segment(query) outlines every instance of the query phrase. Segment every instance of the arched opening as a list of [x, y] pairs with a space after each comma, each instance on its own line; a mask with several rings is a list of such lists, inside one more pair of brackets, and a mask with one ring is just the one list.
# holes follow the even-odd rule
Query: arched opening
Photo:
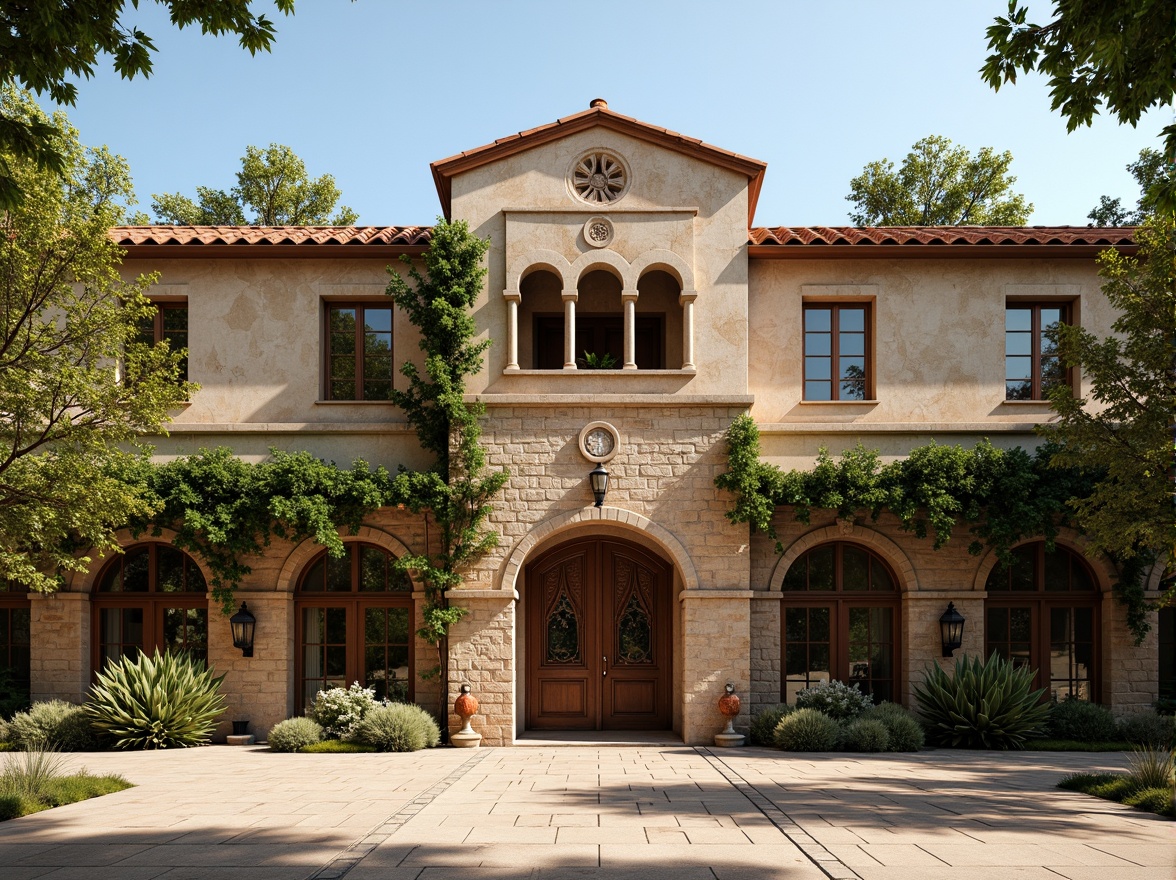
[[202, 571], [190, 555], [166, 543], [151, 542], [130, 547], [107, 564], [97, 580], [93, 596], [94, 637], [93, 668], [100, 671], [108, 662], [124, 657], [135, 657], [141, 652], [182, 652], [201, 660], [207, 661], [208, 629], [207, 585]]
[[853, 684], [876, 701], [894, 700], [899, 691], [900, 603], [898, 580], [887, 563], [876, 552], [856, 543], [838, 541], [817, 545], [798, 557], [790, 566], [782, 582], [781, 644], [782, 658], [781, 701], [794, 704], [797, 691], [834, 680]]
[[562, 300], [562, 283], [560, 277], [549, 270], [541, 269], [527, 274], [520, 283], [520, 295], [518, 325], [522, 329], [518, 342], [518, 362], [525, 367], [537, 369], [562, 369], [564, 365], [564, 308]]
[[[639, 293], [636, 303], [636, 347], [638, 368], [679, 368], [684, 366], [683, 341], [683, 311], [680, 301], [682, 289], [678, 281], [668, 272], [661, 270], [650, 270], [639, 279], [637, 286]], [[656, 356], [650, 356], [656, 350]]]
[[1037, 541], [1014, 548], [1010, 565], [996, 564], [986, 580], [985, 625], [986, 654], [997, 653], [1017, 666], [1035, 670], [1035, 687], [1048, 689], [1048, 694], [1054, 699], [1099, 700], [1100, 628], [1099, 614], [1101, 599], [1095, 576], [1086, 561], [1075, 551], [1058, 544], [1052, 552], [1047, 552], [1045, 542]]
[[566, 541], [540, 554], [525, 567], [525, 725], [533, 730], [666, 730], [672, 726], [673, 609], [673, 570], [670, 563], [647, 548], [612, 536], [587, 536]]
[[411, 581], [393, 566], [394, 556], [383, 548], [365, 542], [347, 542], [345, 556], [335, 559], [324, 550], [307, 563], [295, 592], [299, 709], [313, 702], [316, 692], [358, 681], [375, 691], [377, 699], [406, 702], [414, 698], [414, 617]]

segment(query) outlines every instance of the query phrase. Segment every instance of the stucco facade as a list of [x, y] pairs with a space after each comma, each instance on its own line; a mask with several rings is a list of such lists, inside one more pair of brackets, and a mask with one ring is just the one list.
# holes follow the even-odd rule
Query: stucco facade
[[[755, 229], [751, 225], [764, 164], [622, 116], [595, 101], [591, 110], [433, 164], [444, 213], [490, 241], [487, 284], [473, 310], [480, 336], [493, 343], [468, 392], [486, 404], [484, 436], [490, 466], [511, 472], [490, 520], [501, 541], [448, 597], [470, 612], [451, 633], [449, 700], [469, 681], [482, 706], [475, 725], [489, 744], [508, 744], [527, 729], [671, 727], [688, 743], [708, 742], [722, 726], [715, 703], [729, 680], [745, 698], [743, 714], [786, 697], [799, 645], [805, 645], [808, 681], [865, 674], [880, 695], [907, 703], [927, 664], [942, 662], [938, 619], [950, 601], [967, 618], [963, 652], [983, 654], [989, 642], [991, 554], [972, 557], [958, 540], [937, 551], [886, 515], [877, 522], [816, 515], [807, 526], [778, 511], [782, 556], [767, 539], [727, 520], [732, 500], [713, 485], [725, 466], [724, 431], [744, 411], [759, 422], [765, 458], [787, 468], [810, 468], [820, 447], [837, 452], [860, 442], [892, 460], [927, 442], [1034, 446], [1034, 427], [1050, 418], [1047, 402], [1006, 399], [1006, 321], [1012, 305], [1065, 307], [1068, 320], [1105, 335], [1114, 317], [1099, 288], [1093, 255], [1108, 244], [1130, 249], [1130, 235], [1118, 230], [905, 230], [867, 240], [848, 231]], [[393, 469], [428, 464], [400, 410], [385, 401], [331, 400], [328, 313], [332, 306], [386, 308], [386, 268], [427, 248], [428, 230], [400, 230], [365, 238], [354, 230], [154, 229], [114, 230], [127, 252], [126, 273], [160, 272], [153, 296], [187, 306], [189, 377], [202, 386], [156, 445], [160, 459], [221, 445], [252, 461], [274, 448], [303, 451], [344, 464], [357, 457]], [[207, 609], [207, 656], [226, 677], [231, 717], [247, 716], [257, 734], [300, 710], [322, 637], [310, 621], [328, 602], [305, 592], [319, 547], [275, 542], [238, 591], [259, 619], [254, 657], [241, 657], [216, 606]], [[1116, 573], [1107, 560], [1083, 555], [1081, 536], [1065, 533], [1060, 540], [1092, 581], [1071, 623], [1094, 626], [1093, 642], [1075, 634], [1068, 662], [1083, 665], [1082, 694], [1124, 711], [1155, 701], [1159, 686], [1158, 642], [1135, 646], [1110, 592]], [[99, 586], [106, 559], [57, 595], [31, 599], [32, 697], [82, 699], [100, 656]], [[860, 400], [813, 400], [819, 331], [803, 326], [810, 307], [844, 320], [843, 350], [865, 339]], [[430, 539], [427, 523], [403, 510], [381, 510], [349, 541], [396, 556], [423, 550]], [[796, 597], [784, 580], [794, 565], [824, 547], [836, 556], [837, 595]], [[594, 507], [581, 431], [595, 421], [615, 429], [607, 498]], [[861, 558], [888, 592], [855, 606], [846, 573]], [[395, 363], [420, 358], [412, 325], [394, 310], [389, 338]], [[614, 369], [585, 369], [583, 343], [616, 354]], [[365, 671], [362, 636], [347, 630], [348, 673]], [[432, 708], [440, 685], [413, 675], [411, 696]], [[430, 649], [413, 640], [404, 669], [430, 667]], [[397, 607], [417, 621], [423, 596], [413, 588]], [[1036, 634], [1057, 610], [1040, 602], [1032, 613]], [[555, 650], [556, 620], [579, 641]], [[784, 619], [809, 621], [803, 639]], [[1045, 656], [1035, 634], [1025, 656]], [[855, 626], [873, 625], [863, 649]], [[371, 610], [355, 598], [348, 615]]]

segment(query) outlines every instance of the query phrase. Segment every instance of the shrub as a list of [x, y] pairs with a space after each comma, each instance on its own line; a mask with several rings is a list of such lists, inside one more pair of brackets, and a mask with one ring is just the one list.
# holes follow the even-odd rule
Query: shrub
[[1128, 778], [1136, 789], [1165, 788], [1171, 792], [1173, 777], [1176, 772], [1176, 754], [1166, 747], [1160, 748], [1143, 747], [1133, 749], [1129, 759]]
[[1145, 711], [1131, 714], [1118, 719], [1118, 732], [1120, 738], [1134, 745], [1150, 746], [1154, 748], [1168, 747], [1176, 744], [1176, 720], [1171, 716], [1165, 716], [1152, 711]]
[[1171, 787], [1164, 788], [1147, 788], [1138, 790], [1121, 799], [1123, 804], [1147, 811], [1168, 816], [1176, 815], [1176, 806], [1173, 802], [1173, 793]]
[[1017, 668], [994, 652], [987, 660], [963, 656], [957, 659], [951, 677], [936, 664], [929, 665], [923, 684], [914, 689], [929, 738], [935, 743], [956, 747], [1001, 749], [1020, 748], [1026, 739], [1038, 735], [1048, 718], [1049, 706], [1038, 702], [1043, 690], [1031, 691], [1033, 671], [1027, 668]]
[[1050, 704], [1046, 735], [1055, 739], [1083, 742], [1099, 742], [1115, 740], [1118, 736], [1115, 721], [1110, 711], [1101, 705], [1072, 698], [1068, 698], [1061, 702]]
[[795, 705], [797, 709], [806, 708], [814, 709], [838, 721], [846, 721], [854, 719], [873, 706], [873, 700], [854, 686], [835, 680], [818, 686], [801, 690], [797, 694]]
[[764, 708], [753, 717], [750, 726], [749, 737], [751, 745], [770, 746], [775, 745], [774, 732], [781, 719], [795, 709], [785, 704], [779, 704]]
[[357, 681], [348, 688], [337, 687], [318, 692], [313, 704], [307, 711], [307, 715], [321, 725], [327, 738], [350, 739], [356, 726], [378, 704], [374, 696], [374, 689], [362, 687]]
[[889, 738], [889, 750], [899, 752], [912, 752], [921, 750], [924, 744], [925, 736], [922, 726], [916, 718], [902, 706], [885, 701], [866, 713], [863, 718], [876, 719], [885, 725]]
[[369, 712], [354, 730], [353, 739], [357, 742], [371, 746], [382, 752], [408, 752], [438, 745], [440, 741], [440, 730], [435, 720], [427, 711], [413, 704], [397, 703], [378, 707]]
[[35, 750], [20, 752], [7, 756], [0, 778], [0, 820], [14, 818], [54, 807], [129, 788], [131, 784], [120, 776], [93, 776], [85, 772], [67, 775], [61, 773], [64, 762], [61, 755], [51, 750]]
[[270, 729], [267, 739], [268, 744], [271, 749], [278, 752], [295, 752], [309, 745], [319, 742], [325, 737], [322, 726], [312, 719], [305, 717], [298, 717], [285, 720], [275, 725]]
[[890, 738], [887, 726], [882, 720], [875, 718], [858, 718], [845, 726], [841, 733], [841, 747], [849, 751], [868, 752], [883, 752], [890, 750]]
[[1, 717], [0, 720], [0, 744], [6, 744], [10, 742], [12, 735], [9, 723]]
[[214, 677], [202, 661], [194, 659], [185, 654], [160, 653], [156, 651], [153, 657], [141, 652], [136, 658], [124, 657], [111, 663], [98, 675], [85, 708], [95, 728], [111, 737], [117, 749], [153, 749], [191, 746], [209, 741], [217, 718], [224, 710], [225, 703], [219, 689], [224, 676]]
[[9, 724], [9, 740], [18, 748], [27, 750], [48, 746], [58, 751], [81, 751], [97, 748], [97, 738], [90, 719], [84, 707], [59, 700], [52, 700], [33, 704], [27, 711], [16, 714]]
[[836, 747], [839, 731], [839, 724], [834, 719], [814, 709], [799, 709], [784, 716], [778, 724], [774, 732], [774, 742], [780, 748], [787, 751], [831, 751]]

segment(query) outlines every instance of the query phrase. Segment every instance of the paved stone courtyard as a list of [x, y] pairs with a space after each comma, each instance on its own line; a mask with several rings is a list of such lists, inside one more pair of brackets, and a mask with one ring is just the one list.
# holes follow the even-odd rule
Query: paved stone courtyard
[[221, 880], [331, 880], [428, 880], [532, 877], [673, 880], [754, 878], [908, 880], [1159, 880], [1176, 876], [1176, 823], [1052, 787], [1060, 776], [1074, 769], [1124, 769], [1124, 755], [928, 751], [913, 755], [790, 755], [763, 749], [720, 750], [679, 746], [536, 746], [469, 751], [443, 749], [404, 755], [282, 755], [258, 748], [215, 747], [184, 751], [73, 756], [72, 766], [124, 774], [137, 788], [0, 824], [0, 879]]

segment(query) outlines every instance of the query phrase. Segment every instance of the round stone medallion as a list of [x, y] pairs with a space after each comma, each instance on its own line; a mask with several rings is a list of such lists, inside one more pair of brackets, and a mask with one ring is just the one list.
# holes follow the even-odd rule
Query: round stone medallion
[[594, 463], [603, 463], [615, 456], [619, 447], [619, 433], [616, 428], [607, 422], [598, 421], [590, 423], [583, 428], [579, 436], [579, 445], [581, 453], [585, 458]]
[[613, 240], [615, 231], [612, 223], [608, 218], [597, 216], [589, 219], [584, 225], [583, 232], [586, 243], [593, 247], [600, 248], [608, 246]]
[[573, 164], [570, 170], [568, 182], [571, 190], [578, 199], [593, 205], [610, 205], [620, 200], [628, 190], [630, 181], [629, 169], [623, 159], [611, 151], [600, 149], [593, 149], [581, 155]]

